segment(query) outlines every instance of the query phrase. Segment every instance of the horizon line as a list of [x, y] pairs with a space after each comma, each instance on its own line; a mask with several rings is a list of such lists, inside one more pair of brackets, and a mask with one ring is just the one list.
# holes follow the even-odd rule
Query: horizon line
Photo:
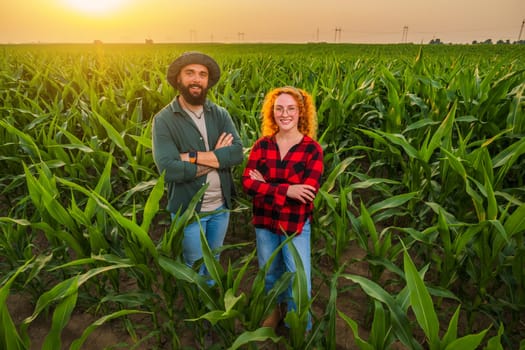
[[[386, 42], [382, 43], [370, 42], [344, 42], [322, 41], [263, 41], [201, 41], [197, 42], [181, 41], [166, 42], [168, 41], [155, 42], [149, 38], [142, 41], [104, 41], [96, 39], [90, 42], [82, 41], [77, 42], [71, 41], [32, 41], [10, 42], [0, 42], [0, 45], [121, 45], [137, 44], [142, 45], [171, 45], [175, 44], [194, 45], [209, 45], [213, 44], [228, 45], [236, 44], [240, 45], [247, 44], [279, 44], [288, 45], [295, 44], [299, 45], [312, 44], [354, 45], [434, 45], [437, 43], [425, 42]], [[483, 41], [474, 40], [471, 42], [449, 42], [439, 41], [439, 44], [446, 45], [464, 45], [483, 44], [490, 40], [494, 44], [501, 42], [505, 44], [519, 44], [524, 42], [525, 40], [514, 41], [499, 39], [495, 41], [491, 39], [487, 39]]]

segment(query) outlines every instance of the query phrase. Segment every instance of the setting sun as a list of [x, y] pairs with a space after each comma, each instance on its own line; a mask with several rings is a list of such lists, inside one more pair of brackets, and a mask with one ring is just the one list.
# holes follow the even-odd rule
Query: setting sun
[[65, 3], [70, 7], [80, 12], [88, 14], [103, 15], [111, 13], [121, 8], [126, 1], [124, 0], [64, 0]]

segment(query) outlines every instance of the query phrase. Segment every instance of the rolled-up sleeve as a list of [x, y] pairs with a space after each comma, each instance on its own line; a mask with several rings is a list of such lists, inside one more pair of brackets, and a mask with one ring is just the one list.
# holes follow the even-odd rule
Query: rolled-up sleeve
[[251, 152], [250, 152], [247, 164], [243, 172], [242, 181], [243, 189], [248, 195], [253, 196], [256, 201], [267, 202], [272, 203], [273, 206], [280, 207], [284, 205], [286, 201], [286, 194], [288, 190], [289, 184], [285, 183], [269, 183], [251, 179], [249, 174], [251, 170], [260, 170], [258, 160], [263, 159], [268, 155], [263, 152], [260, 141], [257, 141], [252, 148]]
[[160, 114], [153, 119], [152, 130], [152, 147], [153, 157], [159, 173], [165, 172], [165, 182], [186, 182], [194, 179], [197, 171], [197, 166], [188, 162], [180, 161], [180, 153], [181, 153], [173, 139], [173, 136], [170, 131], [170, 126]]
[[233, 135], [232, 145], [213, 150], [215, 154], [219, 163], [219, 169], [229, 168], [239, 164], [243, 161], [243, 145], [237, 130], [230, 115], [223, 109], [221, 114], [222, 122], [222, 128], [223, 132], [228, 133]]

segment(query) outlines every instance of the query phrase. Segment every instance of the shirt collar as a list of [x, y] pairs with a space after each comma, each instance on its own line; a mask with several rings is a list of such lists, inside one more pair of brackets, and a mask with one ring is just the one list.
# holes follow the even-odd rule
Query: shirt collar
[[[178, 96], [176, 96], [170, 103], [169, 105], [172, 112], [177, 113], [182, 113], [184, 109], [183, 109], [178, 100]], [[210, 109], [210, 103], [207, 98], [203, 106], [204, 110], [209, 111]]]

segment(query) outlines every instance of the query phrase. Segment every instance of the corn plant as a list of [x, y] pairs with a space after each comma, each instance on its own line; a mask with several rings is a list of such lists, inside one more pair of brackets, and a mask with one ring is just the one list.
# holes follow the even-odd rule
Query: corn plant
[[[58, 296], [39, 312], [67, 316], [72, 308], [88, 308], [100, 316], [73, 345], [78, 348], [97, 325], [115, 318], [122, 319], [134, 345], [180, 347], [180, 330], [187, 327], [201, 339], [205, 323], [213, 321], [222, 347], [256, 348], [259, 341], [277, 342], [285, 347], [337, 347], [336, 341], [324, 335], [334, 333], [338, 293], [337, 281], [354, 260], [344, 258], [348, 245], [357, 245], [367, 252], [362, 262], [371, 270], [371, 279], [353, 277], [370, 297], [371, 324], [358, 325], [343, 316], [360, 347], [386, 348], [395, 341], [418, 349], [413, 331], [425, 334], [426, 345], [437, 343], [434, 322], [426, 322], [411, 309], [412, 318], [407, 317], [409, 305], [419, 303], [422, 310], [430, 307], [425, 297], [413, 301], [407, 289], [395, 289], [407, 281], [408, 261], [401, 270], [401, 240], [414, 260], [425, 266], [419, 275], [428, 277], [426, 288], [439, 306], [446, 297], [459, 302], [471, 320], [479, 316], [493, 325], [486, 348], [518, 348], [524, 332], [520, 317], [525, 299], [523, 271], [524, 133], [525, 118], [523, 93], [525, 77], [522, 45], [359, 45], [305, 44], [239, 45], [195, 44], [187, 45], [52, 45], [6, 45], [0, 57], [0, 213], [0, 306], [9, 348], [28, 347], [28, 336], [10, 321], [4, 304], [8, 293], [29, 292], [36, 303], [43, 294]], [[289, 340], [259, 326], [279, 292], [293, 276], [287, 275], [268, 296], [262, 289], [264, 270], [254, 273], [253, 255], [249, 244], [226, 245], [225, 249], [248, 250], [242, 260], [217, 264], [208, 250], [202, 262], [214, 270], [215, 286], [211, 287], [181, 261], [180, 239], [185, 223], [198, 219], [193, 210], [177, 214], [171, 225], [161, 209], [163, 180], [158, 178], [151, 154], [151, 117], [175, 96], [165, 79], [165, 70], [175, 55], [195, 48], [207, 52], [219, 61], [224, 74], [208, 96], [229, 110], [239, 130], [246, 152], [259, 134], [261, 101], [267, 91], [279, 85], [295, 85], [311, 92], [318, 111], [319, 140], [325, 153], [326, 179], [316, 199], [312, 233], [314, 271], [330, 291], [329, 301], [307, 339], [300, 339], [299, 330]], [[250, 240], [249, 201], [239, 190], [230, 233], [243, 240]], [[150, 330], [134, 323], [130, 309], [148, 313], [152, 319]], [[439, 328], [440, 344], [455, 338], [455, 315], [446, 328]], [[46, 347], [54, 343], [64, 323], [56, 321]], [[358, 334], [356, 326], [372, 328], [368, 340]], [[333, 262], [333, 271], [315, 267], [320, 260]], [[411, 269], [412, 289], [425, 294]], [[70, 285], [67, 304], [57, 289]], [[131, 290], [126, 290], [122, 278], [134, 282]], [[302, 311], [289, 319], [301, 324]], [[238, 180], [242, 166], [232, 170]], [[89, 270], [101, 272], [90, 277]], [[81, 285], [75, 277], [84, 276]], [[159, 239], [150, 238], [152, 230]], [[50, 286], [42, 281], [56, 281]], [[439, 319], [445, 319], [437, 308]]]
[[359, 335], [358, 323], [340, 311], [338, 311], [338, 315], [346, 322], [351, 329], [355, 338], [355, 342], [359, 349], [366, 350], [372, 350], [389, 349], [394, 343], [396, 339], [395, 339], [390, 319], [384, 309], [383, 305], [378, 301], [374, 299], [374, 311], [373, 320], [369, 337], [369, 341], [364, 339]]
[[[412, 329], [411, 323], [408, 319], [408, 307], [412, 309], [417, 323], [425, 335], [424, 343], [430, 349], [441, 349], [454, 348], [477, 349], [488, 331], [488, 328], [476, 334], [470, 334], [458, 337], [457, 330], [459, 311], [459, 306], [455, 311], [442, 338], [439, 337], [440, 327], [431, 296], [423, 279], [427, 266], [419, 272], [405, 249], [404, 254], [404, 275], [407, 285], [396, 296], [392, 297], [376, 283], [360, 276], [352, 275], [345, 275], [341, 276], [360, 285], [371, 298], [375, 299], [374, 328], [377, 332], [371, 333], [371, 338], [368, 342], [359, 336], [355, 322], [340, 312], [342, 316], [353, 330], [361, 349], [389, 348], [393, 341], [392, 336], [411, 348], [422, 348], [422, 344], [417, 341]], [[491, 343], [494, 349], [499, 340], [499, 336], [495, 336]], [[390, 312], [386, 317], [382, 307], [378, 302], [384, 304]]]
[[[42, 349], [52, 349], [61, 348], [61, 333], [69, 319], [78, 299], [79, 290], [84, 283], [100, 274], [113, 269], [118, 269], [130, 266], [125, 263], [121, 263], [92, 269], [83, 274], [75, 276], [60, 282], [51, 289], [40, 296], [35, 307], [34, 313], [23, 321], [21, 329], [22, 337], [28, 340], [27, 329], [31, 322], [43, 311], [48, 308], [52, 303], [56, 303], [52, 319], [51, 328], [44, 341]], [[78, 350], [87, 336], [95, 326], [113, 318], [140, 312], [139, 310], [121, 310], [115, 313], [107, 315], [93, 326], [86, 329], [85, 334], [71, 347]], [[64, 266], [65, 267], [80, 264], [90, 263], [90, 259], [80, 259]]]
[[475, 236], [479, 239], [474, 239], [471, 252], [484, 266], [477, 272], [470, 270], [469, 274], [474, 278], [480, 289], [479, 299], [483, 300], [488, 289], [492, 289], [490, 285], [494, 277], [498, 275], [501, 268], [500, 259], [500, 254], [513, 254], [507, 248], [513, 239], [505, 229], [505, 222], [507, 218], [513, 221], [513, 233], [523, 230], [522, 225], [518, 224], [514, 218], [520, 215], [522, 205], [518, 206], [509, 217], [509, 210], [512, 206], [512, 202], [505, 205], [499, 205], [491, 180], [493, 176], [492, 170], [493, 166], [489, 155], [481, 149], [476, 158], [470, 157], [474, 163], [466, 163], [475, 167], [479, 164], [477, 170], [481, 172], [483, 179], [468, 175], [467, 169], [457, 156], [445, 150], [452, 168], [464, 179], [465, 191], [470, 197], [473, 203], [478, 223], [470, 226], [469, 231], [473, 232], [470, 237]]
[[[356, 159], [352, 158], [347, 158], [337, 164], [333, 170], [328, 170], [328, 174], [315, 199], [314, 206], [318, 209], [316, 213], [325, 212], [326, 214], [316, 217], [320, 230], [319, 234], [327, 241], [326, 254], [334, 259], [336, 265], [340, 265], [341, 261], [341, 255], [343, 251], [353, 237], [352, 233], [349, 229], [350, 218], [351, 212], [348, 211], [348, 204], [347, 199], [350, 194], [351, 187], [348, 187], [343, 175], [348, 167]], [[340, 194], [336, 195], [331, 194], [335, 191]], [[338, 183], [337, 191], [335, 189]]]
[[16, 278], [28, 268], [32, 262], [32, 259], [28, 259], [23, 266], [18, 267], [14, 273], [7, 280], [3, 282], [0, 288], [0, 343], [4, 349], [21, 350], [27, 348], [28, 342], [27, 337], [22, 337], [19, 332], [7, 308], [7, 299], [12, 285]]

